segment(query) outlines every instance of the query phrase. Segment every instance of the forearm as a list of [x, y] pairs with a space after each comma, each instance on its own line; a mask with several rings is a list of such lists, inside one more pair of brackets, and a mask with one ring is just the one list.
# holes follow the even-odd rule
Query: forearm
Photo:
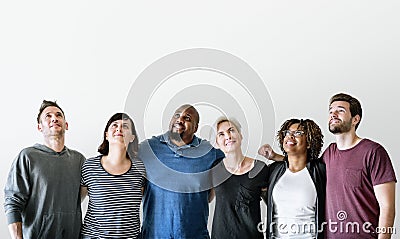
[[270, 160], [277, 161], [283, 161], [284, 157], [285, 156], [275, 153], [273, 154], [269, 157]]
[[9, 231], [11, 238], [12, 239], [21, 239], [23, 238], [22, 231], [22, 223], [20, 222], [16, 222], [8, 225]]
[[379, 231], [377, 231], [379, 234], [378, 239], [387, 239], [391, 238], [391, 234], [393, 233], [394, 227], [393, 229], [395, 214], [395, 208], [393, 207], [390, 207], [386, 208], [380, 208], [379, 225], [378, 223]]
[[395, 214], [395, 181], [386, 183], [374, 186], [374, 190], [379, 206], [380, 212], [377, 233], [379, 233], [379, 239], [384, 239], [391, 238], [391, 234], [393, 233], [394, 227], [393, 229]]

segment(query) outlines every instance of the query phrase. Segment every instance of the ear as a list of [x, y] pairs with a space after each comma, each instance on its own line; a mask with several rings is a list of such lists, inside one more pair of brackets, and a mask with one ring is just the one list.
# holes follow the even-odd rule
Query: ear
[[356, 115], [352, 118], [353, 124], [354, 125], [358, 124], [360, 121], [360, 117], [358, 114]]
[[131, 139], [130, 142], [133, 142], [136, 138], [135, 134], [134, 136], [133, 134]]
[[68, 122], [65, 122], [66, 127], [65, 130], [68, 130]]
[[108, 132], [105, 132], [105, 138], [108, 142]]
[[39, 132], [42, 132], [42, 125], [39, 123], [38, 122], [37, 128]]

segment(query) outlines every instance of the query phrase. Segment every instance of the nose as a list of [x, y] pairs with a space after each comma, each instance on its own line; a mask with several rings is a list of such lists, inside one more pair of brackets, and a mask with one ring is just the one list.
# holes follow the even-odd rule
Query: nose
[[122, 125], [119, 124], [116, 129], [117, 131], [121, 132], [122, 130]]
[[58, 121], [57, 117], [53, 115], [51, 118], [51, 121], [54, 122], [58, 122]]
[[330, 112], [330, 118], [333, 119], [337, 118], [337, 111], [334, 111]]
[[180, 116], [176, 118], [176, 123], [179, 123], [184, 122], [184, 117], [185, 116], [181, 115]]

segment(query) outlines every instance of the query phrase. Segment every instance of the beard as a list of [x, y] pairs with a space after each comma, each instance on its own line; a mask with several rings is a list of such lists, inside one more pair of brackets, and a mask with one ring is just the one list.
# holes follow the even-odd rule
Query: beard
[[183, 133], [185, 132], [180, 133], [174, 132], [171, 130], [170, 131], [170, 138], [173, 140], [180, 142], [182, 141]]
[[329, 131], [334, 134], [337, 134], [349, 132], [351, 128], [351, 121], [343, 121], [339, 124], [333, 125], [329, 125]]

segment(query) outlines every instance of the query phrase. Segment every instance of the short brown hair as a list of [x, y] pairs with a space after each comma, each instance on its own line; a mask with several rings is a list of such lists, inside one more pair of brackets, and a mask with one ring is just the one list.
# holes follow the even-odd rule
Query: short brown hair
[[352, 117], [353, 117], [359, 114], [360, 118], [359, 122], [355, 125], [355, 129], [357, 129], [359, 124], [360, 124], [362, 116], [362, 109], [361, 104], [358, 99], [355, 98], [347, 94], [343, 93], [338, 93], [330, 98], [329, 105], [336, 101], [344, 101], [349, 103], [350, 105], [350, 112]]
[[40, 123], [40, 117], [43, 111], [48, 107], [52, 106], [56, 107], [60, 109], [65, 119], [65, 115], [64, 112], [61, 108], [56, 102], [57, 101], [51, 101], [43, 100], [43, 101], [40, 107], [39, 112], [37, 116], [37, 123]]

